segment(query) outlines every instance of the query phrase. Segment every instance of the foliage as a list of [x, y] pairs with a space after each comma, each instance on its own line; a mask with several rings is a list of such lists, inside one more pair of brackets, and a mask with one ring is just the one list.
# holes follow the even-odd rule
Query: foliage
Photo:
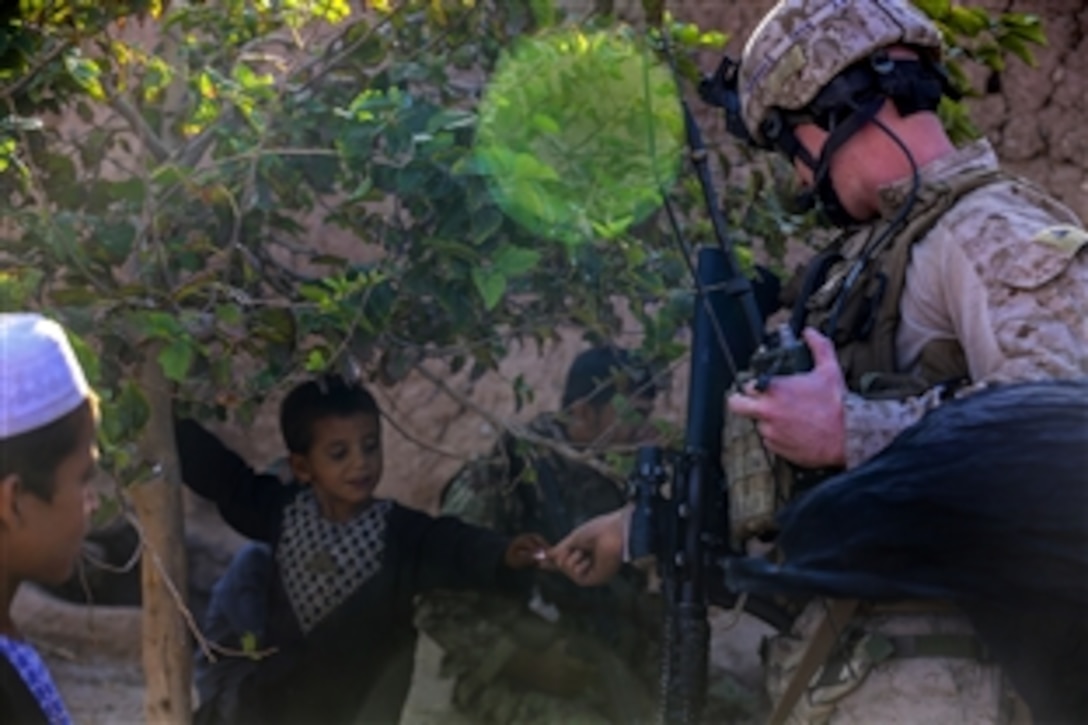
[[[548, 0], [411, 0], [369, 3], [365, 9], [344, 0], [219, 1], [213, 2], [22, 0], [19, 13], [2, 16], [0, 90], [0, 194], [3, 198], [0, 307], [50, 308], [70, 325], [105, 401], [107, 450], [119, 479], [130, 480], [140, 463], [128, 441], [148, 418], [148, 403], [133, 371], [149, 353], [177, 386], [177, 397], [210, 413], [247, 415], [259, 401], [300, 370], [322, 370], [356, 357], [371, 376], [392, 381], [429, 358], [474, 375], [496, 368], [516, 340], [547, 342], [564, 326], [581, 327], [592, 340], [610, 337], [620, 329], [615, 300], [626, 300], [645, 331], [646, 356], [666, 363], [683, 354], [676, 335], [690, 309], [689, 274], [661, 213], [629, 226], [624, 213], [599, 213], [584, 184], [561, 198], [579, 222], [579, 243], [559, 243], [509, 216], [495, 193], [495, 160], [476, 148], [480, 88], [514, 40], [561, 23], [561, 15]], [[945, 27], [955, 58], [997, 65], [1041, 39], [1036, 20], [1016, 14], [989, 15], [936, 2], [919, 2]], [[758, 239], [774, 250], [800, 223], [767, 194], [771, 176], [758, 172], [724, 190], [742, 251]], [[572, 122], [574, 110], [593, 105], [592, 86], [573, 70], [555, 75], [554, 102], [522, 97], [516, 110], [544, 135]], [[684, 176], [668, 193], [677, 201], [689, 243], [712, 241], [693, 180]], [[532, 159], [533, 171], [572, 184], [579, 173], [592, 185], [594, 171], [570, 154]], [[671, 34], [681, 51], [721, 47], [726, 36], [671, 19]], [[635, 117], [635, 100], [597, 115], [606, 135]], [[43, 114], [74, 111], [81, 125], [42, 124]], [[694, 70], [689, 53], [680, 53], [681, 76]], [[677, 151], [665, 138], [662, 159]], [[585, 32], [611, 25], [603, 16]]]
[[[947, 47], [945, 59], [953, 84], [965, 97], [978, 96], [981, 92], [970, 83], [965, 64], [978, 64], [996, 73], [1004, 71], [1010, 53], [1030, 66], [1035, 66], [1035, 60], [1030, 46], [1045, 46], [1047, 42], [1040, 18], [1034, 14], [1013, 12], [991, 13], [982, 8], [965, 6], [946, 0], [913, 0], [939, 27]], [[977, 137], [978, 129], [971, 121], [964, 103], [945, 98], [939, 111], [952, 138], [957, 141]]]
[[595, 237], [610, 239], [624, 235], [631, 225], [662, 205], [662, 191], [672, 187], [681, 158], [683, 126], [675, 78], [628, 29], [587, 31], [573, 27], [520, 41], [504, 58], [489, 83], [480, 109], [476, 158], [504, 211], [528, 228], [573, 246]]
[[[661, 299], [685, 273], [663, 240], [625, 235], [607, 245], [566, 246], [538, 237], [504, 215], [474, 164], [477, 84], [514, 37], [536, 30], [554, 14], [545, 2], [405, 2], [360, 13], [343, 2], [113, 4], [108, 14], [77, 3], [64, 18], [40, 2], [22, 16], [31, 44], [4, 95], [10, 110], [0, 131], [5, 243], [0, 305], [51, 309], [70, 326], [104, 401], [108, 462], [120, 480], [133, 480], [142, 464], [130, 442], [149, 417], [146, 393], [135, 384], [135, 368], [151, 353], [184, 400], [211, 414], [246, 413], [292, 374], [338, 366], [350, 353], [373, 375], [395, 380], [420, 361], [433, 357], [476, 376], [497, 366], [515, 339], [545, 342], [572, 323], [598, 338], [610, 337], [621, 324], [612, 300], [624, 296], [638, 306]], [[36, 114], [72, 108], [84, 124], [77, 128], [43, 126]], [[134, 9], [146, 13], [151, 26], [110, 21]], [[343, 235], [339, 245], [312, 237], [318, 228]], [[658, 337], [677, 355], [671, 328]]]

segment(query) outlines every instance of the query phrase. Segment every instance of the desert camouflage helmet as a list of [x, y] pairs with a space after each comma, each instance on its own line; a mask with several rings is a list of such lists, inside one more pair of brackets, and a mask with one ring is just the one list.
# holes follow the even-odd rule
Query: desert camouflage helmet
[[781, 0], [767, 14], [752, 34], [743, 52], [738, 77], [738, 89], [744, 123], [757, 142], [766, 141], [761, 127], [772, 107], [798, 111], [807, 106], [828, 83], [843, 70], [881, 48], [899, 44], [929, 49], [939, 56], [941, 45], [941, 33], [924, 14], [907, 0]]

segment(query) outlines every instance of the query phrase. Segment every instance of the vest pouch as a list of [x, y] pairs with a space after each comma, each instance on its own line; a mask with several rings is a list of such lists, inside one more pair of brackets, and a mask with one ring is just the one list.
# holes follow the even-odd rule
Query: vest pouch
[[789, 499], [792, 477], [788, 467], [766, 451], [754, 422], [750, 419], [739, 416], [726, 416], [723, 445], [728, 493], [730, 530], [733, 543], [738, 546], [751, 537], [767, 537], [774, 534], [777, 529], [775, 518], [778, 508]]

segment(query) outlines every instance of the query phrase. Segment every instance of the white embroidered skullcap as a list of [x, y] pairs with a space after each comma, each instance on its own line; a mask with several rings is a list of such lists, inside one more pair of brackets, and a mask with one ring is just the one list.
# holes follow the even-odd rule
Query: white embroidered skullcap
[[86, 378], [62, 327], [55, 322], [35, 313], [0, 313], [0, 439], [11, 437], [34, 430], [57, 420], [81, 405], [91, 394]]

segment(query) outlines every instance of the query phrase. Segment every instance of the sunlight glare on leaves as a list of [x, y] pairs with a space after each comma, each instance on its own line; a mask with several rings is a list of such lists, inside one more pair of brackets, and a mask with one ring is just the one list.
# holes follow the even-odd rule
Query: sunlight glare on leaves
[[683, 123], [677, 89], [672, 75], [624, 27], [608, 31], [588, 32], [578, 29], [563, 29], [521, 41], [502, 57], [482, 100], [475, 152], [478, 167], [487, 178], [494, 198], [508, 215], [530, 230], [573, 247], [593, 237], [610, 239], [621, 235], [660, 205], [662, 192], [675, 180], [681, 158]]

